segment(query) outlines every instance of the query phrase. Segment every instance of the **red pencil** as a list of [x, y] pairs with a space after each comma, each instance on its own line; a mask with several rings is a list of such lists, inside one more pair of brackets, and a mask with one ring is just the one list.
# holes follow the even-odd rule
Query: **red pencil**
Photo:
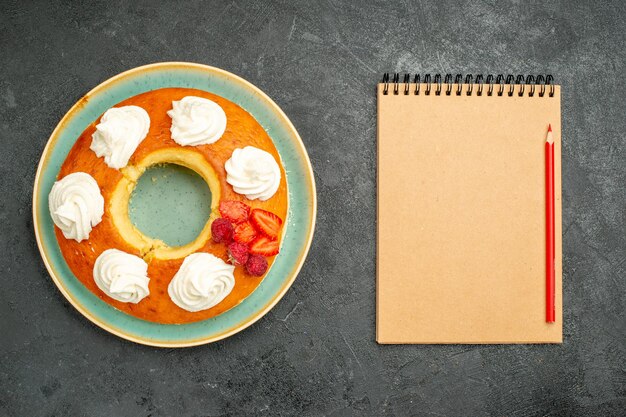
[[555, 224], [554, 161], [554, 143], [551, 125], [549, 125], [547, 135], [545, 146], [545, 165], [546, 169], [545, 176], [546, 188], [546, 249], [546, 322], [551, 323], [555, 321]]

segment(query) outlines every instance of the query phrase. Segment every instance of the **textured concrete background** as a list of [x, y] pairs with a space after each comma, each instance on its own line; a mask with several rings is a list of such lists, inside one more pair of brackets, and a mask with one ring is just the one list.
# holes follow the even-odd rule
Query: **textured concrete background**
[[[381, 2], [306, 1], [185, 3], [159, 6], [152, 2], [4, 2], [0, 5], [0, 231], [2, 283], [0, 293], [0, 416], [237, 416], [241, 415], [364, 416], [622, 416], [626, 415], [626, 226], [626, 82], [626, 4], [622, 1], [475, 1]], [[53, 126], [79, 97], [103, 80], [138, 65], [167, 60], [194, 61], [220, 67], [242, 76], [263, 89], [284, 109], [302, 135], [315, 170], [319, 199], [318, 227], [310, 256], [294, 286], [270, 313], [247, 331], [212, 345], [182, 350], [164, 350], [136, 345], [117, 338], [93, 326], [66, 302], [45, 271], [34, 241], [31, 216], [31, 191], [37, 162]], [[375, 297], [375, 84], [387, 70], [452, 73], [552, 73], [563, 86], [564, 310], [564, 345], [557, 346], [378, 346], [374, 341]]]

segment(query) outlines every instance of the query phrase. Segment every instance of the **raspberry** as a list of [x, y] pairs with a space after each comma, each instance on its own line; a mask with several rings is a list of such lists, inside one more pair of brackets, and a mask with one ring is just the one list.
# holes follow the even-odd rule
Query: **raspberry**
[[254, 254], [249, 256], [246, 265], [246, 269], [248, 273], [253, 276], [262, 276], [267, 271], [268, 267], [268, 263], [265, 257], [258, 255]]
[[244, 244], [236, 242], [233, 242], [228, 245], [228, 251], [230, 262], [235, 265], [245, 265], [249, 258], [248, 246]]
[[219, 243], [229, 243], [232, 241], [234, 228], [231, 223], [227, 220], [222, 218], [218, 218], [211, 223], [211, 228], [212, 238], [214, 242]]

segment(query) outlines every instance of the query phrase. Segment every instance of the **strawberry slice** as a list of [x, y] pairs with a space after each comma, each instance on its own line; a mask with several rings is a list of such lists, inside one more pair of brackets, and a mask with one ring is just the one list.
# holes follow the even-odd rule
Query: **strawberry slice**
[[227, 200], [220, 201], [219, 210], [222, 217], [228, 220], [232, 223], [237, 224], [248, 220], [250, 212], [250, 207], [244, 203], [239, 201]]
[[236, 242], [246, 244], [254, 240], [257, 236], [257, 232], [253, 226], [248, 220], [244, 222], [239, 224], [235, 228], [233, 237]]
[[259, 209], [253, 209], [250, 215], [250, 220], [251, 222], [257, 230], [272, 240], [276, 240], [278, 237], [282, 223], [282, 219], [275, 214], [265, 210]]
[[275, 240], [272, 240], [265, 236], [259, 236], [249, 244], [249, 254], [256, 254], [268, 257], [275, 255], [279, 253], [279, 242]]

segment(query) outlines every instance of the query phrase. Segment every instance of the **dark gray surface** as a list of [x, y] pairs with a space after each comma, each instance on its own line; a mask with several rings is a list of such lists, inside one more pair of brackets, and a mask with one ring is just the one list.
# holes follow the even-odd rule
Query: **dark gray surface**
[[[625, 42], [626, 16], [625, 2], [536, 2], [495, 0], [466, 2], [355, 2], [189, 3], [166, 7], [149, 2], [4, 2], [0, 7], [0, 196], [1, 287], [0, 294], [0, 416], [224, 416], [229, 415], [430, 416], [626, 416], [625, 316], [626, 236]], [[181, 350], [165, 350], [137, 345], [117, 338], [93, 326], [66, 302], [49, 278], [38, 253], [32, 230], [31, 195], [36, 165], [50, 132], [69, 107], [89, 89], [119, 72], [143, 64], [171, 59], [206, 63], [239, 74], [264, 90], [282, 107], [298, 129], [308, 149], [314, 167], [319, 197], [318, 225], [310, 256], [291, 290], [269, 314], [246, 331], [213, 345]], [[383, 71], [552, 73], [563, 86], [564, 342], [562, 346], [379, 346], [374, 342], [375, 296], [375, 85]]]

